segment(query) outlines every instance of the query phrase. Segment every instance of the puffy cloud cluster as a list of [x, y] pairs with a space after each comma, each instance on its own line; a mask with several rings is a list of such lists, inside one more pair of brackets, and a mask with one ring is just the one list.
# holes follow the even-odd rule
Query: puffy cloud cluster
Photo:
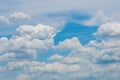
[[53, 44], [53, 38], [57, 32], [53, 27], [45, 25], [37, 24], [39, 25], [33, 26], [27, 25], [23, 25], [18, 28], [17, 29], [18, 35], [16, 35], [12, 36], [9, 40], [7, 37], [1, 37], [0, 40], [0, 62], [3, 61], [18, 60], [26, 59], [27, 60], [32, 59], [36, 59], [37, 54], [37, 50], [41, 52], [46, 50], [50, 48], [52, 48]]
[[[24, 25], [20, 26], [17, 30], [18, 34], [19, 35], [13, 36], [9, 39], [5, 37], [0, 38], [0, 61], [8, 61], [6, 65], [4, 66], [6, 70], [11, 71], [18, 71], [18, 76], [16, 73], [16, 79], [19, 80], [44, 80], [68, 80], [73, 79], [71, 80], [76, 80], [80, 79], [80, 80], [84, 79], [103, 80], [107, 80], [107, 79], [111, 80], [116, 79], [114, 80], [119, 80], [120, 76], [119, 77], [120, 71], [119, 73], [120, 67], [120, 53], [119, 55], [120, 49], [120, 42], [119, 33], [120, 27], [119, 23], [106, 23], [108, 24], [101, 25], [95, 33], [92, 33], [97, 37], [95, 38], [100, 38], [100, 40], [91, 40], [88, 44], [84, 45], [82, 45], [78, 39], [78, 38], [74, 37], [71, 39], [67, 39], [58, 43], [58, 45], [54, 45], [54, 42], [53, 37], [57, 34], [57, 30], [52, 27], [45, 25], [41, 25], [41, 24], [34, 26]], [[41, 61], [35, 60], [37, 55], [40, 51], [47, 50], [49, 49], [52, 52], [56, 52], [60, 54], [53, 54], [52, 56], [48, 57], [46, 61]], [[63, 55], [61, 54], [66, 52], [65, 51], [69, 51], [67, 55]], [[21, 71], [23, 72], [21, 74], [20, 70]]]
[[38, 39], [46, 39], [53, 38], [55, 36], [56, 32], [55, 28], [51, 27], [47, 25], [44, 26], [40, 24], [39, 24], [35, 26], [25, 25], [23, 25], [18, 28], [17, 27], [17, 31], [20, 35], [25, 36], [27, 36]]

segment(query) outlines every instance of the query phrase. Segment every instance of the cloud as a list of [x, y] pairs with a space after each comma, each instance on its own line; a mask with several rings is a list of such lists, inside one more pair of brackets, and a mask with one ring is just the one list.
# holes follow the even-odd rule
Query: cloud
[[109, 39], [107, 38], [111, 39], [115, 39], [120, 38], [119, 36], [120, 34], [120, 23], [116, 22], [111, 22], [113, 23], [107, 23], [102, 25], [98, 28], [97, 33], [96, 31], [93, 35], [97, 36], [102, 39]]
[[[76, 1], [68, 0], [61, 0], [63, 1], [55, 0], [48, 0], [42, 1], [44, 0], [28, 1], [29, 0], [23, 1], [24, 0], [19, 1], [15, 0], [9, 1], [9, 3], [5, 1], [1, 0], [0, 3], [0, 9], [1, 15], [5, 16], [10, 23], [9, 25], [5, 25], [7, 28], [3, 27], [1, 32], [4, 36], [4, 34], [5, 30], [7, 35], [8, 34], [12, 34], [14, 32], [15, 34], [15, 28], [16, 28], [21, 24], [36, 24], [40, 23], [47, 24], [57, 27], [59, 30], [62, 26], [62, 29], [66, 23], [70, 21], [71, 22], [73, 22], [77, 20], [73, 20], [74, 19], [70, 17], [75, 17], [75, 14], [73, 13], [77, 13], [79, 17], [80, 16], [83, 15], [82, 17], [86, 16], [90, 16], [90, 14], [96, 14], [98, 10], [99, 12], [100, 10], [106, 12], [104, 15], [106, 16], [106, 13], [108, 16], [108, 13], [113, 14], [112, 16], [113, 18], [108, 18], [112, 15], [106, 17], [100, 21], [99, 22], [99, 17], [98, 19], [90, 19], [90, 23], [89, 21], [85, 21], [86, 23], [84, 24], [88, 24], [97, 25], [102, 23], [103, 22], [110, 21], [115, 21], [115, 18], [118, 17], [119, 15], [119, 1], [117, 0], [112, 0], [106, 1], [102, 0], [98, 1], [92, 0], [94, 1], [82, 0], [74, 0]], [[115, 15], [112, 13], [116, 13], [117, 13], [118, 11], [118, 15], [116, 17], [116, 14]], [[83, 23], [80, 19], [79, 22], [78, 20], [77, 22], [81, 23], [79, 24]], [[12, 26], [14, 26], [13, 29], [8, 29]], [[109, 8], [107, 7], [106, 6], [106, 5], [110, 7]], [[118, 6], [112, 6], [114, 5], [118, 5]], [[96, 3], [97, 4], [94, 4], [92, 3]], [[82, 19], [81, 17], [79, 18], [81, 19]], [[78, 18], [74, 18], [77, 19], [79, 19]], [[2, 19], [1, 23], [3, 21]], [[67, 5], [70, 4], [72, 5]], [[8, 5], [10, 6], [5, 6]], [[97, 20], [98, 22], [96, 22]], [[8, 21], [7, 22], [8, 24]]]
[[17, 32], [21, 35], [23, 36], [30, 35], [30, 37], [41, 39], [46, 39], [53, 38], [55, 36], [56, 32], [55, 28], [51, 27], [52, 26], [44, 25], [44, 26], [40, 24], [39, 24], [35, 26], [27, 25], [21, 25], [18, 29], [17, 27]]
[[[116, 55], [116, 52], [114, 51], [112, 51], [115, 54], [109, 55], [111, 51], [115, 49], [106, 46], [109, 46], [105, 43], [110, 44], [106, 42], [104, 43], [99, 43], [103, 45], [99, 45], [98, 47], [103, 49], [98, 50], [96, 46], [91, 46], [89, 45], [85, 47], [86, 46], [82, 46], [85, 48], [89, 48], [89, 50], [87, 53], [86, 49], [84, 52], [80, 50], [72, 49], [68, 56], [65, 57], [61, 55], [54, 55], [50, 57], [50, 60], [54, 60], [53, 62], [49, 62], [49, 63], [34, 61], [36, 62], [25, 62], [24, 66], [19, 66], [19, 65], [22, 62], [18, 62], [14, 63], [14, 65], [18, 64], [18, 66], [15, 69], [13, 65], [12, 68], [13, 70], [20, 67], [19, 71], [21, 68], [29, 71], [28, 72], [30, 76], [33, 75], [31, 79], [34, 79], [37, 75], [37, 79], [43, 79], [47, 80], [49, 79], [42, 76], [45, 74], [49, 74], [49, 76], [53, 76], [54, 74], [59, 75], [59, 79], [65, 79], [65, 77], [62, 77], [62, 74], [64, 74], [66, 75], [66, 79], [69, 80], [69, 78], [73, 79], [80, 78], [88, 77], [93, 76], [96, 80], [99, 76], [99, 80], [103, 79], [104, 80], [106, 79], [111, 75], [111, 77], [109, 77], [111, 80], [114, 79], [119, 79], [119, 72], [116, 71], [119, 70], [119, 63], [117, 62], [113, 63], [115, 62], [109, 63], [105, 62], [106, 64], [100, 61], [103, 59], [106, 60], [112, 60], [115, 58], [112, 56]], [[106, 54], [107, 55], [112, 58], [111, 59], [105, 58]], [[115, 72], [114, 73], [110, 73], [111, 70]], [[110, 50], [110, 52], [105, 52], [109, 50]], [[106, 76], [102, 75], [105, 74], [106, 74]], [[109, 49], [104, 48], [106, 47]], [[112, 76], [114, 75], [116, 75], [117, 76]], [[118, 47], [117, 47], [118, 49], [120, 48]], [[95, 50], [93, 49], [94, 47], [95, 49]], [[25, 66], [26, 64], [27, 66], [27, 67]], [[41, 77], [38, 76], [41, 75]], [[71, 75], [73, 77], [70, 77]], [[95, 52], [98, 51], [97, 53]], [[72, 43], [74, 43], [73, 41]], [[98, 44], [97, 42], [96, 44]], [[114, 43], [113, 44], [114, 46]], [[93, 61], [94, 60], [96, 61]]]
[[56, 35], [57, 31], [55, 30], [56, 29], [50, 26], [39, 24], [35, 26], [29, 25], [23, 25], [18, 28], [17, 29], [18, 34], [17, 35], [13, 35], [9, 40], [7, 37], [1, 37], [0, 40], [0, 53], [1, 51], [0, 55], [1, 53], [0, 57], [0, 61], [12, 61], [10, 60], [14, 61], [19, 60], [17, 61], [22, 60], [27, 60], [36, 59], [37, 55], [38, 52], [36, 51], [40, 51], [40, 52], [48, 50], [50, 47], [51, 49], [54, 43], [53, 42], [53, 37]]
[[82, 24], [90, 26], [97, 26], [107, 23], [116, 22], [120, 22], [120, 18], [119, 13], [104, 13], [103, 11], [99, 11], [96, 13], [88, 20], [81, 22]]
[[[119, 32], [119, 23], [106, 23], [108, 24], [101, 25], [98, 29], [94, 34], [97, 38], [101, 38], [101, 40], [91, 40], [88, 44], [82, 45], [80, 41], [79, 41], [77, 37], [74, 37], [70, 39], [67, 39], [58, 43], [58, 45], [54, 45], [54, 41], [53, 37], [57, 34], [58, 31], [53, 27], [45, 25], [39, 24], [35, 26], [30, 25], [26, 25], [20, 26], [17, 30], [18, 34], [13, 36], [9, 39], [5, 37], [0, 38], [0, 47], [1, 52], [0, 56], [1, 60], [6, 60], [6, 64], [4, 67], [6, 71], [11, 71], [9, 72], [18, 71], [18, 74], [10, 77], [16, 78], [14, 77], [16, 76], [18, 80], [21, 79], [20, 76], [24, 79], [33, 80], [37, 80], [42, 79], [47, 80], [51, 80], [55, 79], [60, 80], [68, 80], [72, 79], [74, 80], [88, 78], [92, 77], [96, 80], [104, 80], [108, 79], [111, 80], [116, 79], [114, 80], [119, 80], [119, 74], [120, 66], [119, 68], [120, 56], [119, 54], [120, 50], [120, 44], [119, 42], [120, 38], [115, 38], [116, 37], [118, 36]], [[43, 51], [45, 49], [49, 53], [58, 51], [56, 52], [59, 54], [53, 54], [44, 61], [39, 61], [35, 58], [38, 57], [39, 52]], [[105, 37], [108, 39], [104, 39], [104, 37], [98, 37], [102, 35], [107, 35], [110, 37]], [[62, 55], [61, 53], [65, 54], [65, 51], [69, 51], [67, 55]], [[110, 35], [114, 33], [113, 37]], [[114, 37], [115, 39], [111, 39]], [[14, 58], [13, 54], [15, 54]], [[50, 77], [45, 77], [48, 76]]]
[[[0, 11], [3, 16], [0, 17], [0, 21], [6, 24], [10, 24], [7, 26], [17, 26], [16, 35], [13, 35], [9, 38], [5, 37], [1, 37], [0, 40], [0, 79], [5, 80], [11, 79], [12, 80], [70, 80], [87, 79], [91, 78], [95, 80], [119, 80], [120, 78], [119, 73], [120, 75], [120, 53], [119, 55], [120, 49], [120, 40], [119, 36], [120, 34], [119, 21], [120, 23], [119, 16], [120, 11], [119, 8], [119, 0], [94, 0], [90, 1], [86, 0], [39, 0], [32, 1], [26, 0], [12, 0], [8, 2], [4, 0], [0, 0]], [[98, 30], [92, 34], [97, 38], [94, 40], [92, 40], [87, 44], [82, 45], [82, 44], [77, 37], [74, 37], [60, 42], [56, 45], [54, 45], [54, 38], [67, 22], [72, 21], [70, 17], [76, 14], [68, 14], [73, 12], [78, 13], [85, 13], [89, 15], [92, 14], [92, 17], [88, 20], [81, 22], [82, 24], [90, 26], [99, 26]], [[22, 25], [18, 27], [17, 25], [22, 24], [35, 24], [41, 22], [48, 25], [39, 24], [35, 25]], [[40, 58], [44, 58], [46, 56], [45, 60], [41, 61]], [[4, 29], [9, 29], [5, 27], [0, 26]], [[106, 7], [106, 5], [109, 6], [110, 7]], [[101, 10], [102, 12], [97, 12]], [[54, 25], [54, 27], [49, 25]], [[5, 31], [1, 30], [0, 32]], [[43, 54], [40, 53], [47, 53]], [[57, 53], [59, 54], [52, 54]], [[10, 29], [13, 30], [13, 28]]]
[[15, 12], [9, 16], [11, 17], [9, 18], [18, 19], [29, 19], [27, 20], [31, 19], [31, 16], [25, 13], [21, 12]]
[[54, 55], [49, 58], [49, 60], [54, 62], [59, 61], [60, 63], [69, 64], [74, 64], [81, 63], [81, 59], [76, 57], [66, 56], [67, 57], [57, 54]]
[[52, 56], [48, 59], [51, 60], [59, 60], [65, 58], [61, 55], [56, 54]]
[[[78, 38], [75, 37], [71, 39], [66, 39], [65, 41], [61, 42], [60, 41], [57, 47], [59, 48], [66, 49], [66, 48], [69, 49], [73, 49], [80, 48], [81, 47], [81, 43], [79, 42]], [[72, 43], [73, 42], [75, 43]], [[77, 46], [74, 46], [75, 45]]]
[[6, 24], [10, 24], [10, 23], [9, 19], [4, 16], [0, 16], [0, 22], [2, 22]]
[[17, 76], [17, 80], [31, 80], [29, 75], [25, 74], [19, 74], [21, 75]]
[[[77, 65], [72, 65], [70, 66], [66, 64], [58, 63], [60, 62], [50, 63], [51, 64], [47, 63], [49, 64], [43, 63], [39, 63], [38, 61], [37, 65], [33, 62], [34, 63], [30, 65], [29, 69], [32, 73], [33, 71], [38, 72], [59, 72], [57, 73], [61, 72], [59, 73], [73, 72], [77, 71], [79, 68], [79, 66]], [[34, 65], [33, 66], [33, 64], [34, 64]]]
[[[30, 80], [36, 79], [36, 80], [40, 79], [51, 80], [54, 78], [57, 78], [58, 80], [61, 79], [60, 76], [62, 77], [61, 74], [71, 73], [76, 72], [79, 70], [79, 65], [74, 64], [74, 65], [63, 64], [58, 62], [53, 63], [49, 63], [34, 61], [30, 62], [25, 61], [21, 62], [9, 62], [8, 66], [7, 64], [7, 69], [11, 71], [21, 71], [22, 69], [24, 75], [24, 71], [28, 73], [27, 75], [29, 76]], [[48, 77], [43, 77], [45, 76], [50, 76]], [[57, 75], [60, 74], [59, 76]], [[19, 74], [18, 77], [19, 79]], [[64, 77], [63, 78], [64, 80]]]
[[[16, 6], [15, 8], [14, 5], [10, 4], [12, 6], [7, 9], [11, 9], [11, 7], [15, 9], [24, 11], [28, 13], [35, 14], [43, 14], [41, 15], [45, 14], [56, 13], [62, 12], [75, 11], [80, 12], [78, 11], [83, 12], [88, 12], [90, 13], [95, 12], [99, 10], [107, 11], [108, 13], [108, 11], [112, 12], [115, 11], [119, 11], [119, 6], [112, 6], [115, 5], [119, 5], [119, 1], [117, 0], [109, 0], [109, 4], [108, 1], [108, 0], [106, 1], [102, 0], [98, 1], [94, 0], [93, 1], [83, 0], [74, 0], [76, 1], [70, 0], [64, 0], [66, 1], [62, 0], [61, 1], [57, 0], [53, 0], [49, 1], [48, 0], [42, 1], [44, 0], [38, 0], [29, 2], [28, 0], [24, 1], [23, 0], [19, 1], [13, 1], [11, 2], [16, 3], [15, 7]], [[107, 4], [110, 7], [106, 7]], [[0, 3], [3, 4], [7, 4], [5, 3]], [[70, 4], [72, 5], [67, 5]], [[95, 3], [97, 4], [94, 4]], [[33, 7], [30, 7], [31, 6]]]
[[13, 53], [7, 53], [1, 56], [0, 57], [0, 62], [1, 62], [4, 61], [2, 62], [7, 61], [12, 61], [10, 60], [15, 59], [15, 54]]
[[10, 13], [7, 15], [0, 16], [0, 22], [2, 22], [2, 23], [11, 25], [12, 24], [19, 20], [20, 21], [24, 20], [24, 21], [32, 19], [30, 18], [32, 17], [28, 14], [23, 12], [13, 12], [15, 13]]
[[[24, 1], [23, 0], [19, 1], [13, 0], [9, 2], [10, 7], [4, 5], [9, 5], [5, 1], [1, 1], [1, 12], [6, 11], [6, 14], [10, 14], [9, 16], [12, 18], [17, 19], [23, 19], [27, 20], [31, 19], [31, 15], [30, 17], [31, 14], [33, 18], [34, 16], [34, 20], [36, 23], [33, 24], [39, 23], [38, 22], [39, 21], [44, 22], [44, 23], [52, 25], [50, 24], [54, 25], [53, 26], [57, 24], [62, 25], [60, 24], [68, 21], [65, 20], [68, 20], [69, 22], [69, 17], [73, 16], [75, 15], [69, 15], [69, 13], [73, 13], [74, 12], [79, 14], [80, 15], [79, 13], [88, 14], [88, 15], [92, 14], [96, 14], [93, 18], [87, 21], [83, 22], [84, 24], [91, 25], [98, 25], [107, 21], [109, 21], [110, 22], [115, 20], [116, 22], [116, 18], [120, 21], [118, 17], [119, 17], [119, 5], [119, 1], [117, 0], [109, 0], [109, 4], [108, 1], [101, 0], [99, 1], [92, 0], [94, 1], [82, 0], [74, 0], [76, 1], [68, 0], [60, 0], [62, 1], [56, 0], [50, 0], [52, 1], [47, 0], [43, 1], [44, 0], [38, 0], [29, 2], [28, 0]], [[55, 17], [54, 18], [50, 18], [49, 15], [59, 15]], [[106, 5], [110, 7], [109, 8], [107, 7], [106, 6]], [[118, 6], [112, 6], [114, 5], [118, 5]], [[102, 12], [97, 12], [101, 10]], [[14, 12], [12, 14], [9, 12]], [[63, 14], [62, 16], [58, 14]], [[43, 19], [40, 19], [44, 17], [44, 21]], [[118, 14], [114, 14], [114, 13], [118, 13]], [[15, 5], [11, 4], [14, 3]], [[29, 6], [33, 5], [32, 6], [32, 7]], [[97, 4], [92, 4], [95, 3]], [[67, 5], [70, 4], [72, 5]], [[102, 13], [105, 12], [107, 13]], [[67, 15], [65, 14], [68, 13]], [[62, 19], [60, 18], [63, 17]], [[60, 21], [61, 23], [59, 23]], [[109, 14], [111, 15], [108, 15]], [[54, 23], [55, 22], [57, 23]]]

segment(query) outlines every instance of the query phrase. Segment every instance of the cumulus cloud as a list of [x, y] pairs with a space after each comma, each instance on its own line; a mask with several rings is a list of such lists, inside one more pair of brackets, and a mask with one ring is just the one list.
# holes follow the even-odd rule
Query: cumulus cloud
[[[66, 49], [66, 48], [69, 49], [73, 49], [80, 48], [81, 47], [81, 43], [79, 42], [78, 38], [75, 37], [71, 39], [66, 39], [65, 41], [61, 42], [60, 41], [57, 47], [59, 48]], [[75, 43], [72, 43], [73, 42]], [[77, 46], [74, 46], [75, 45]]]
[[44, 25], [44, 26], [40, 24], [39, 24], [35, 26], [27, 25], [23, 25], [18, 28], [17, 27], [17, 32], [21, 34], [20, 35], [24, 36], [25, 35], [31, 35], [29, 36], [35, 38], [44, 39], [53, 38], [55, 36], [56, 32], [55, 28], [47, 25]]
[[[17, 30], [18, 34], [13, 36], [9, 39], [5, 37], [1, 38], [0, 39], [0, 49], [1, 51], [0, 60], [7, 60], [7, 64], [4, 66], [6, 70], [11, 71], [16, 71], [20, 72], [17, 76], [16, 74], [18, 80], [20, 79], [31, 80], [37, 80], [41, 79], [48, 80], [52, 80], [56, 79], [61, 80], [68, 80], [72, 79], [74, 80], [81, 79], [92, 78], [96, 80], [104, 80], [108, 79], [111, 80], [116, 79], [114, 80], [119, 80], [119, 76], [120, 64], [119, 65], [120, 59], [120, 53], [119, 55], [120, 49], [120, 44], [119, 42], [120, 38], [117, 38], [119, 34], [119, 23], [106, 23], [108, 24], [101, 25], [98, 29], [94, 34], [97, 37], [102, 39], [100, 40], [91, 40], [88, 44], [82, 45], [78, 39], [79, 38], [74, 37], [70, 39], [67, 39], [58, 43], [58, 45], [54, 45], [54, 41], [53, 37], [56, 35], [57, 31], [52, 27], [40, 24], [35, 26], [27, 25], [20, 26]], [[51, 52], [57, 51], [60, 54], [53, 54], [52, 56], [48, 57], [46, 61], [37, 61], [36, 58], [38, 56], [38, 52], [45, 50], [51, 50]], [[69, 51], [67, 55], [65, 56], [60, 53], [64, 53], [64, 49], [65, 50]], [[104, 39], [104, 37], [98, 37], [102, 35], [106, 35], [109, 37], [105, 37], [108, 39]], [[10, 58], [15, 58], [15, 60], [10, 60]], [[48, 77], [45, 76], [50, 76]]]
[[96, 39], [97, 37], [100, 41], [101, 39], [101, 42], [94, 41], [90, 41], [88, 44], [89, 47], [93, 47], [97, 49], [99, 49], [99, 52], [102, 54], [99, 56], [99, 60], [100, 59], [104, 60], [99, 62], [103, 63], [102, 62], [104, 63], [106, 60], [106, 63], [109, 62], [107, 63], [118, 62], [120, 61], [120, 53], [119, 55], [120, 49], [120, 41], [119, 43], [120, 37], [119, 38], [120, 32], [119, 34], [120, 30], [120, 24], [118, 23], [107, 23], [102, 25], [101, 25], [95, 33], [92, 34], [96, 36]]
[[96, 31], [93, 35], [100, 37], [102, 39], [108, 38], [111, 39], [115, 39], [120, 38], [119, 36], [120, 34], [120, 23], [107, 23], [102, 25], [98, 28], [97, 33]]
[[[4, 37], [0, 37], [0, 79], [5, 80], [61, 80], [83, 80], [87, 79], [100, 80], [119, 80], [120, 78], [119, 73], [120, 75], [120, 36], [119, 38], [120, 32], [120, 27], [119, 4], [120, 0], [91, 0], [93, 1], [85, 0], [34, 0], [31, 1], [27, 0], [12, 0], [7, 3], [5, 0], [0, 0], [0, 12], [4, 14], [3, 16], [0, 16], [0, 22], [7, 24], [13, 23], [16, 24], [22, 24], [22, 22], [31, 20], [28, 24], [34, 24], [40, 22], [47, 23], [51, 25], [55, 25], [57, 27], [51, 27], [53, 26], [39, 24], [37, 25], [23, 25], [19, 26], [16, 30], [16, 35], [12, 35], [10, 38]], [[78, 38], [74, 37], [70, 39], [66, 39], [60, 42], [56, 45], [54, 45], [54, 38], [57, 33], [61, 28], [57, 25], [62, 26], [68, 21], [70, 21], [69, 16], [75, 16], [63, 13], [72, 13], [73, 11], [77, 13], [82, 12], [94, 15], [90, 19], [80, 23], [90, 26], [99, 26], [98, 30], [92, 35], [96, 37], [96, 39], [91, 41], [87, 44], [82, 45]], [[48, 56], [43, 62], [38, 58], [44, 57], [44, 55]], [[100, 10], [104, 11], [107, 13], [101, 12], [96, 12]], [[9, 29], [5, 27], [0, 26], [4, 29]], [[46, 54], [40, 54], [45, 52]], [[106, 7], [106, 5], [109, 6], [110, 7]], [[13, 12], [15, 13], [8, 13]], [[52, 54], [57, 53], [59, 54]], [[34, 21], [33, 19], [34, 16]]]
[[[102, 23], [103, 20], [103, 22], [110, 21], [117, 21], [114, 19], [119, 19], [119, 0], [109, 0], [109, 2], [104, 0], [97, 1], [93, 0], [94, 1], [82, 0], [74, 0], [76, 1], [68, 0], [61, 0], [63, 1], [55, 0], [50, 0], [52, 1], [47, 0], [43, 1], [44, 0], [28, 1], [29, 0], [23, 1], [25, 0], [19, 1], [13, 0], [7, 3], [5, 1], [1, 0], [0, 3], [1, 7], [0, 10], [1, 14], [5, 14], [3, 16], [7, 17], [7, 20], [5, 18], [4, 20], [2, 19], [1, 21], [6, 23], [7, 22], [8, 24], [8, 20], [15, 25], [14, 28], [15, 31], [16, 26], [22, 23], [26, 24], [27, 23], [31, 24], [35, 24], [40, 22], [41, 23], [53, 25], [58, 27], [58, 25], [63, 27], [66, 22], [71, 21], [69, 18], [70, 17], [76, 17], [71, 13], [78, 13], [78, 16], [82, 16], [80, 15], [84, 13], [87, 14], [91, 14], [96, 13], [96, 11], [102, 10], [109, 13], [118, 12], [118, 16], [114, 17], [115, 15], [112, 16], [112, 18], [109, 18], [109, 16], [101, 19], [101, 17], [100, 18], [101, 20], [99, 22], [99, 18], [97, 19], [90, 19], [90, 23], [88, 20], [86, 23], [87, 24], [93, 24], [91, 25], [98, 23]], [[14, 30], [13, 29], [11, 30], [8, 28], [10, 32]], [[106, 6], [106, 5], [110, 7], [109, 8], [107, 7]], [[15, 12], [11, 14], [10, 12]], [[70, 4], [72, 5], [68, 5], [68, 3]], [[118, 5], [118, 6], [114, 6], [114, 5]], [[7, 29], [5, 28], [1, 27], [4, 29]], [[97, 4], [94, 4], [92, 3], [96, 3]], [[12, 4], [13, 2], [14, 4], [14, 5]], [[8, 5], [10, 6], [5, 6]], [[60, 15], [63, 14], [62, 16]], [[46, 6], [47, 4], [47, 8]], [[67, 16], [66, 14], [67, 12]], [[70, 16], [69, 14], [70, 12]], [[32, 15], [32, 19], [31, 17]], [[6, 15], [8, 16], [5, 16]]]
[[[41, 52], [46, 50], [50, 48], [52, 48], [53, 44], [54, 44], [53, 42], [53, 38], [57, 32], [53, 27], [45, 25], [39, 24], [35, 26], [27, 25], [19, 26], [21, 27], [17, 28], [18, 35], [15, 35], [13, 36], [9, 39], [5, 37], [1, 37], [0, 40], [0, 53], [1, 51], [0, 61], [4, 60], [3, 61], [16, 60], [20, 60], [24, 59], [22, 60], [28, 59], [26, 60], [32, 59], [36, 59], [37, 54], [37, 50]], [[6, 59], [8, 60], [5, 60]]]

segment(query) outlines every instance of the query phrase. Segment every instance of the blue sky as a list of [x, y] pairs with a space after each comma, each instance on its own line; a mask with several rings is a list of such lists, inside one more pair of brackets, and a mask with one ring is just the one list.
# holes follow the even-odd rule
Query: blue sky
[[73, 0], [30, 0], [32, 1], [26, 0], [0, 0], [0, 80], [119, 80], [120, 78], [119, 73], [120, 75], [120, 16], [120, 5], [119, 7], [120, 1], [118, 0]]

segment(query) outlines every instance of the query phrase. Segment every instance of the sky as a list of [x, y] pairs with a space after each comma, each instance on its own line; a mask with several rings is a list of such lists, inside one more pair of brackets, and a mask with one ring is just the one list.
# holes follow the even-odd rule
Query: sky
[[0, 80], [119, 80], [120, 78], [120, 20], [120, 0], [0, 0]]

